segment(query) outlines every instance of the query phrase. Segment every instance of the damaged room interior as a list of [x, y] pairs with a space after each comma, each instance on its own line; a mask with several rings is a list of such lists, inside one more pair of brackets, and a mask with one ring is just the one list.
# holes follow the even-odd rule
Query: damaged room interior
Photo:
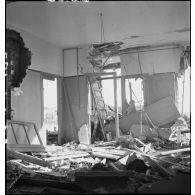
[[190, 1], [84, 1], [6, 1], [6, 50], [5, 54], [6, 88], [5, 94], [6, 142], [6, 193], [11, 194], [104, 194], [120, 193], [124, 194], [175, 193], [190, 193], [191, 189], [191, 59], [190, 32]]

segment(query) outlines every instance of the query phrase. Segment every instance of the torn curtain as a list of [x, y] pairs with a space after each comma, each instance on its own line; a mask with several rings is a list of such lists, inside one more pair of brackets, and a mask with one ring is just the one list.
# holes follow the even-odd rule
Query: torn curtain
[[59, 120], [59, 132], [58, 141], [60, 145], [66, 142], [66, 141], [70, 141], [73, 140], [78, 141], [78, 131], [83, 124], [87, 124], [88, 122], [88, 115], [87, 111], [88, 101], [88, 87], [87, 80], [86, 76], [80, 76], [78, 77], [67, 77], [60, 80], [59, 81], [58, 85], [59, 97], [59, 102], [58, 106], [59, 114], [58, 116]]

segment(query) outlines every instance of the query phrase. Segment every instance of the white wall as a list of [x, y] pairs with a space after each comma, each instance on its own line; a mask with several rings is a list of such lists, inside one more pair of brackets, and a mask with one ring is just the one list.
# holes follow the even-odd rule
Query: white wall
[[[75, 48], [73, 49], [66, 49], [63, 51], [64, 55], [64, 75], [65, 77], [72, 76], [76, 76], [77, 74], [77, 49]], [[93, 67], [87, 59], [88, 51], [88, 46], [83, 46], [78, 49], [78, 63], [79, 75], [83, 75], [84, 73], [93, 72]]]
[[41, 73], [28, 70], [27, 74], [22, 83], [21, 87], [22, 93], [18, 96], [14, 96], [12, 93], [12, 107], [15, 111], [15, 115], [13, 117], [14, 120], [22, 121], [27, 122], [35, 122], [38, 129], [42, 139], [43, 143], [46, 143], [46, 132], [43, 131], [42, 126], [42, 86], [41, 82], [42, 76], [41, 78]]
[[[132, 75], [145, 73], [146, 74], [164, 73], [169, 72], [179, 72], [180, 60], [181, 49], [163, 49], [165, 50], [160, 50], [144, 52], [140, 52], [139, 55], [140, 62], [139, 63], [138, 57], [138, 53], [133, 53], [125, 54], [121, 55], [122, 75]], [[141, 70], [140, 68], [141, 65]]]
[[29, 70], [27, 74], [22, 83], [21, 90], [24, 92], [18, 97], [13, 96], [12, 101], [12, 107], [15, 108], [15, 115], [13, 119], [16, 120], [36, 123], [38, 129], [42, 138], [44, 144], [46, 141], [46, 132], [42, 128], [42, 114], [43, 110], [42, 101], [42, 86], [41, 84], [42, 80], [40, 72], [44, 72], [58, 75], [63, 76], [63, 66], [62, 59], [63, 61], [62, 49], [33, 35], [15, 27], [8, 25], [7, 24], [7, 28], [15, 30], [20, 33], [20, 35], [23, 39], [26, 47], [28, 47], [32, 53], [31, 64], [29, 68], [34, 70], [41, 71], [39, 72], [31, 71]]

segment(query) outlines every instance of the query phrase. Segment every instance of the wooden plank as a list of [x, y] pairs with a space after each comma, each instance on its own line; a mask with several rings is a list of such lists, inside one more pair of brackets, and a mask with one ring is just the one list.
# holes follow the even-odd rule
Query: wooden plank
[[12, 149], [19, 152], [44, 152], [45, 150], [45, 148], [41, 145], [37, 145], [21, 144], [7, 144], [7, 147], [10, 149]]
[[44, 159], [46, 162], [55, 161], [66, 159], [77, 158], [90, 156], [90, 154], [88, 153], [82, 153], [78, 154], [69, 154], [61, 156], [57, 156], [53, 157], [45, 158]]
[[102, 152], [97, 152], [95, 151], [91, 153], [93, 154], [91, 155], [102, 158], [106, 158], [116, 160], [120, 159], [122, 157], [120, 157], [116, 155], [111, 154]]
[[101, 147], [105, 147], [106, 146], [110, 147], [111, 146], [112, 148], [114, 144], [115, 146], [116, 142], [117, 141], [108, 141], [106, 142], [95, 142], [95, 146]]
[[134, 138], [134, 140], [135, 140], [141, 144], [145, 147], [147, 148], [152, 152], [156, 152], [156, 151], [152, 149], [147, 145], [142, 142], [142, 141], [137, 138]]
[[30, 156], [30, 155], [20, 153], [20, 152], [15, 151], [8, 148], [7, 147], [7, 152], [8, 156], [18, 159], [19, 159], [35, 164], [45, 167], [50, 167], [51, 165], [50, 163], [43, 160], [39, 158]]
[[191, 148], [189, 147], [187, 148], [178, 149], [174, 150], [170, 150], [161, 152], [158, 153], [161, 155], [165, 155], [177, 153], [184, 152], [191, 151]]
[[18, 161], [20, 160], [12, 160], [7, 162], [15, 166], [23, 171], [23, 172], [28, 173], [32, 175], [35, 175], [35, 171], [33, 170], [32, 170], [23, 164], [19, 162], [22, 160]]
[[111, 154], [116, 155], [123, 156], [128, 152], [124, 151], [115, 149], [108, 149], [110, 148], [107, 149], [99, 147], [94, 147], [96, 148], [92, 148], [92, 151], [102, 152]]

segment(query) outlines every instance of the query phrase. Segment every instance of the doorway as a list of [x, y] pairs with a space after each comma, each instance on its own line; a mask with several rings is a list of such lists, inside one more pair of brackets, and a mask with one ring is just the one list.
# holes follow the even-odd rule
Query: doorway
[[47, 145], [56, 144], [57, 144], [58, 138], [58, 114], [57, 105], [57, 78], [53, 76], [49, 75], [43, 75], [43, 127], [46, 132], [47, 138]]

